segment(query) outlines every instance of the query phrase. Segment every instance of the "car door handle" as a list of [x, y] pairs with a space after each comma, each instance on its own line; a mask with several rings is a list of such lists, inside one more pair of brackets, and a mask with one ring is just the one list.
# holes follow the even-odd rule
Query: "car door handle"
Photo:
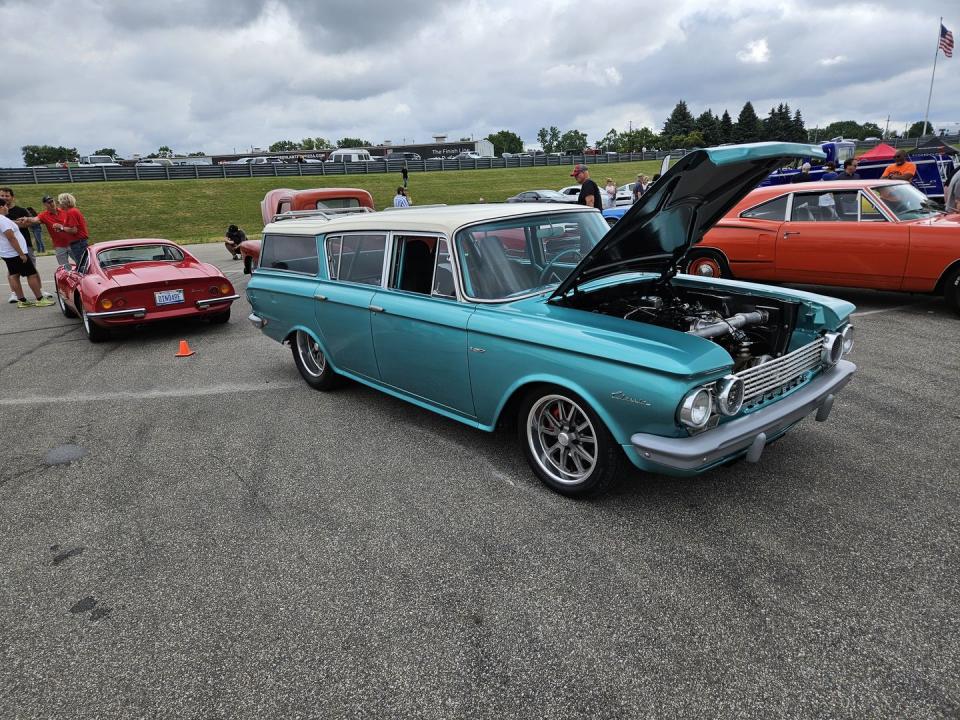
[[315, 299], [319, 301], [325, 301], [327, 300], [327, 296], [318, 293], [314, 295], [314, 299]]
[[368, 309], [373, 312], [381, 313], [385, 312], [384, 308], [379, 306], [374, 305], [370, 305], [369, 304]]
[[794, 235], [800, 235], [800, 231], [786, 231], [788, 232], [784, 232], [783, 237], [785, 238]]

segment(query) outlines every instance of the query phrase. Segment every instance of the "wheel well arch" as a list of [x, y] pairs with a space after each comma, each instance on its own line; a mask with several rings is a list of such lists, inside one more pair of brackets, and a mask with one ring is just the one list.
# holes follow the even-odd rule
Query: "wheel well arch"
[[496, 428], [509, 428], [516, 419], [517, 412], [522, 401], [527, 394], [533, 390], [538, 389], [546, 390], [552, 388], [573, 393], [580, 397], [597, 415], [617, 442], [621, 442], [621, 437], [625, 429], [611, 417], [607, 409], [597, 399], [595, 395], [588, 390], [577, 384], [560, 377], [533, 377], [520, 380], [509, 389], [496, 412], [492, 426]]
[[298, 325], [291, 328], [284, 337], [280, 343], [283, 344], [293, 346], [294, 338], [298, 331], [303, 331], [314, 339], [320, 346], [325, 355], [327, 355], [327, 350], [323, 341], [311, 328], [303, 325]]
[[939, 277], [933, 292], [936, 294], [942, 294], [944, 290], [944, 286], [948, 277], [955, 271], [960, 268], [960, 259], [957, 259], [945, 268]]
[[711, 256], [715, 256], [724, 266], [727, 272], [732, 276], [729, 259], [725, 252], [718, 248], [713, 246], [702, 246], [698, 244], [690, 249], [684, 259], [687, 262], [697, 257], [706, 255]]

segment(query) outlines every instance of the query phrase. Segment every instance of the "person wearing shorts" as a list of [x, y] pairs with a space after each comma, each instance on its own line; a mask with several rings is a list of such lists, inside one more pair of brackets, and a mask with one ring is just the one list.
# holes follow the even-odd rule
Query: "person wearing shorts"
[[[0, 255], [7, 267], [9, 285], [18, 298], [17, 308], [52, 306], [54, 302], [42, 295], [40, 278], [32, 260], [27, 253], [27, 246], [18, 226], [8, 218], [8, 208], [6, 199], [0, 199]], [[24, 295], [21, 280], [24, 276], [35, 297], [35, 301], [27, 300]]]

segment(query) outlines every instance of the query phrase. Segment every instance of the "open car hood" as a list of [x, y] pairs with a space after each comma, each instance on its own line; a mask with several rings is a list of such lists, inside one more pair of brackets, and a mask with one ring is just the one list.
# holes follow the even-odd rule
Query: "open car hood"
[[563, 296], [580, 284], [605, 276], [627, 271], [658, 272], [665, 275], [673, 272], [688, 249], [733, 207], [786, 159], [815, 157], [823, 159], [827, 156], [819, 146], [793, 143], [767, 142], [697, 150], [684, 156], [654, 183], [610, 230], [558, 287], [551, 297]]

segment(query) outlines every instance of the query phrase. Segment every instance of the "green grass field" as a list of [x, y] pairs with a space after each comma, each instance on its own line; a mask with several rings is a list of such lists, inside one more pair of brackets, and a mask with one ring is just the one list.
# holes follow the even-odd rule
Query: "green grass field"
[[[220, 241], [230, 223], [236, 223], [251, 237], [258, 237], [262, 228], [260, 202], [267, 191], [274, 188], [355, 187], [366, 189], [372, 194], [377, 209], [389, 206], [401, 179], [399, 173], [326, 177], [307, 177], [113, 182], [18, 185], [14, 187], [18, 204], [40, 209], [43, 194], [72, 193], [87, 220], [92, 241], [141, 237], [165, 238], [184, 244]], [[568, 166], [410, 173], [409, 192], [415, 205], [439, 203], [451, 204], [500, 201], [521, 191], [546, 188], [557, 189], [573, 183]], [[612, 177], [618, 186], [634, 180], [637, 172], [650, 176], [659, 171], [660, 161], [591, 165], [591, 177], [602, 186], [607, 176]], [[49, 237], [44, 235], [50, 253]]]

